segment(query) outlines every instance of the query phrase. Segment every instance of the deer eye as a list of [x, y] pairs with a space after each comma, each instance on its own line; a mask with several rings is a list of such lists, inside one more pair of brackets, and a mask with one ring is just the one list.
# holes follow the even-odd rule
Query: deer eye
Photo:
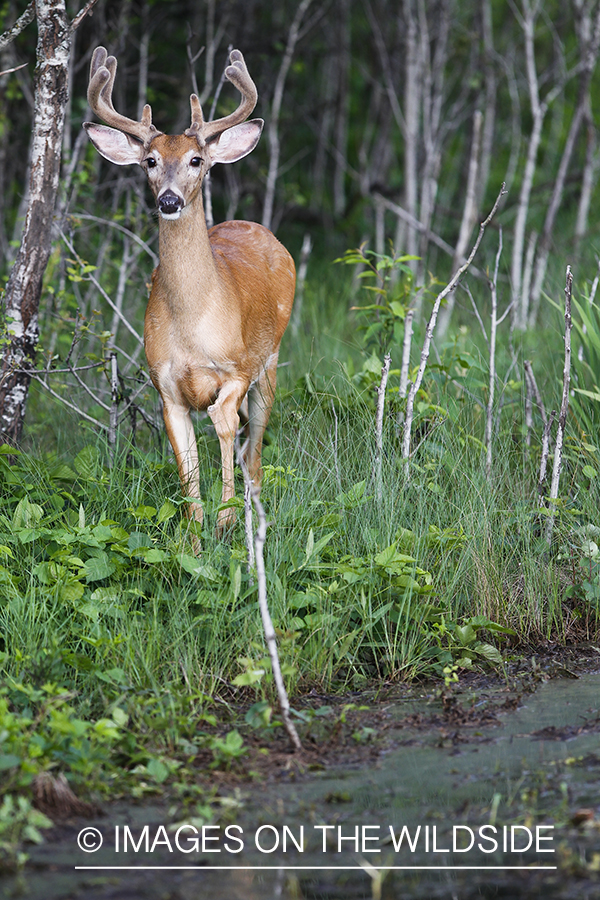
[[202, 163], [202, 159], [199, 157], [193, 157], [190, 161], [190, 165], [194, 167], [200, 167]]
[[149, 169], [150, 168], [154, 168], [157, 164], [156, 158], [150, 157], [145, 160], [145, 161]]

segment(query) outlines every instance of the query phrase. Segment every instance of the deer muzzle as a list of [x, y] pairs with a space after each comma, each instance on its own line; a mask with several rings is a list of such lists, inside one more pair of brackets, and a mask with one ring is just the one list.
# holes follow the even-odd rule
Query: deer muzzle
[[157, 201], [159, 212], [162, 217], [172, 219], [178, 218], [184, 205], [184, 201], [182, 197], [169, 189], [159, 196]]

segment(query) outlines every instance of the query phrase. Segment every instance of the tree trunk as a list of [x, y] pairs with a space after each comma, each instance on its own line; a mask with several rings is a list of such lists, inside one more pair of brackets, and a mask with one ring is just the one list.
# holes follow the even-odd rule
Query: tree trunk
[[0, 428], [2, 441], [17, 445], [21, 438], [30, 378], [27, 370], [34, 362], [38, 337], [38, 312], [44, 274], [50, 252], [53, 215], [58, 188], [65, 113], [68, 95], [68, 74], [71, 34], [64, 0], [36, 0], [36, 13], [38, 25], [37, 62], [35, 77], [35, 106], [32, 141], [28, 207], [20, 247], [8, 281], [5, 298], [6, 336], [0, 361]]

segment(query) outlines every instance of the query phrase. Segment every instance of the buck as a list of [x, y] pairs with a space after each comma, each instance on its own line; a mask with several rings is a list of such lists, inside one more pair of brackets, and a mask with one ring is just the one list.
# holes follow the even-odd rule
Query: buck
[[[250, 153], [257, 145], [264, 122], [260, 119], [246, 121], [257, 103], [257, 92], [240, 51], [233, 49], [225, 75], [242, 95], [237, 110], [224, 117], [205, 123], [198, 96], [191, 94], [191, 125], [183, 134], [170, 136], [158, 131], [152, 123], [152, 108], [146, 104], [139, 122], [116, 112], [111, 99], [118, 61], [99, 46], [92, 56], [88, 96], [89, 107], [106, 125], [83, 123], [89, 137], [101, 155], [116, 165], [139, 164], [145, 172], [159, 212], [159, 264], [154, 271], [144, 326], [144, 347], [152, 381], [162, 398], [165, 427], [174, 452], [189, 517], [202, 524], [203, 518], [199, 479], [198, 452], [190, 410], [207, 410], [220, 442], [222, 470], [222, 506], [234, 497], [234, 439], [240, 424], [240, 409], [247, 396], [248, 439], [243, 452], [251, 479], [259, 490], [262, 477], [261, 454], [263, 437], [273, 403], [280, 343], [291, 314], [295, 288], [295, 266], [289, 253], [268, 229], [255, 223], [238, 220], [225, 222], [207, 230], [201, 189], [204, 176], [215, 163], [233, 163]], [[219, 509], [216, 533], [220, 535], [235, 519], [234, 508]]]

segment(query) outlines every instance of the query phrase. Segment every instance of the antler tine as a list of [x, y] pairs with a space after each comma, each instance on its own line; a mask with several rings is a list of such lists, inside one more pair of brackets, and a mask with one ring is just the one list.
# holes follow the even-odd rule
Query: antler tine
[[206, 141], [229, 128], [246, 120], [256, 106], [258, 95], [256, 87], [248, 72], [242, 53], [238, 50], [232, 50], [230, 54], [230, 64], [225, 70], [226, 77], [238, 90], [243, 97], [236, 111], [225, 117], [204, 124], [201, 132]]
[[112, 94], [117, 68], [117, 61], [115, 57], [107, 55], [105, 47], [97, 47], [92, 56], [90, 71], [90, 78], [87, 95], [89, 105], [98, 117], [109, 125], [138, 139], [146, 146], [160, 133], [152, 123], [151, 107], [146, 103], [140, 122], [128, 118], [118, 113], [114, 108], [112, 100]]
[[186, 129], [185, 134], [190, 137], [196, 137], [198, 143], [201, 148], [205, 146], [206, 142], [202, 133], [204, 125], [203, 115], [201, 105], [199, 99], [196, 94], [190, 94], [191, 118], [191, 123], [190, 128]]

